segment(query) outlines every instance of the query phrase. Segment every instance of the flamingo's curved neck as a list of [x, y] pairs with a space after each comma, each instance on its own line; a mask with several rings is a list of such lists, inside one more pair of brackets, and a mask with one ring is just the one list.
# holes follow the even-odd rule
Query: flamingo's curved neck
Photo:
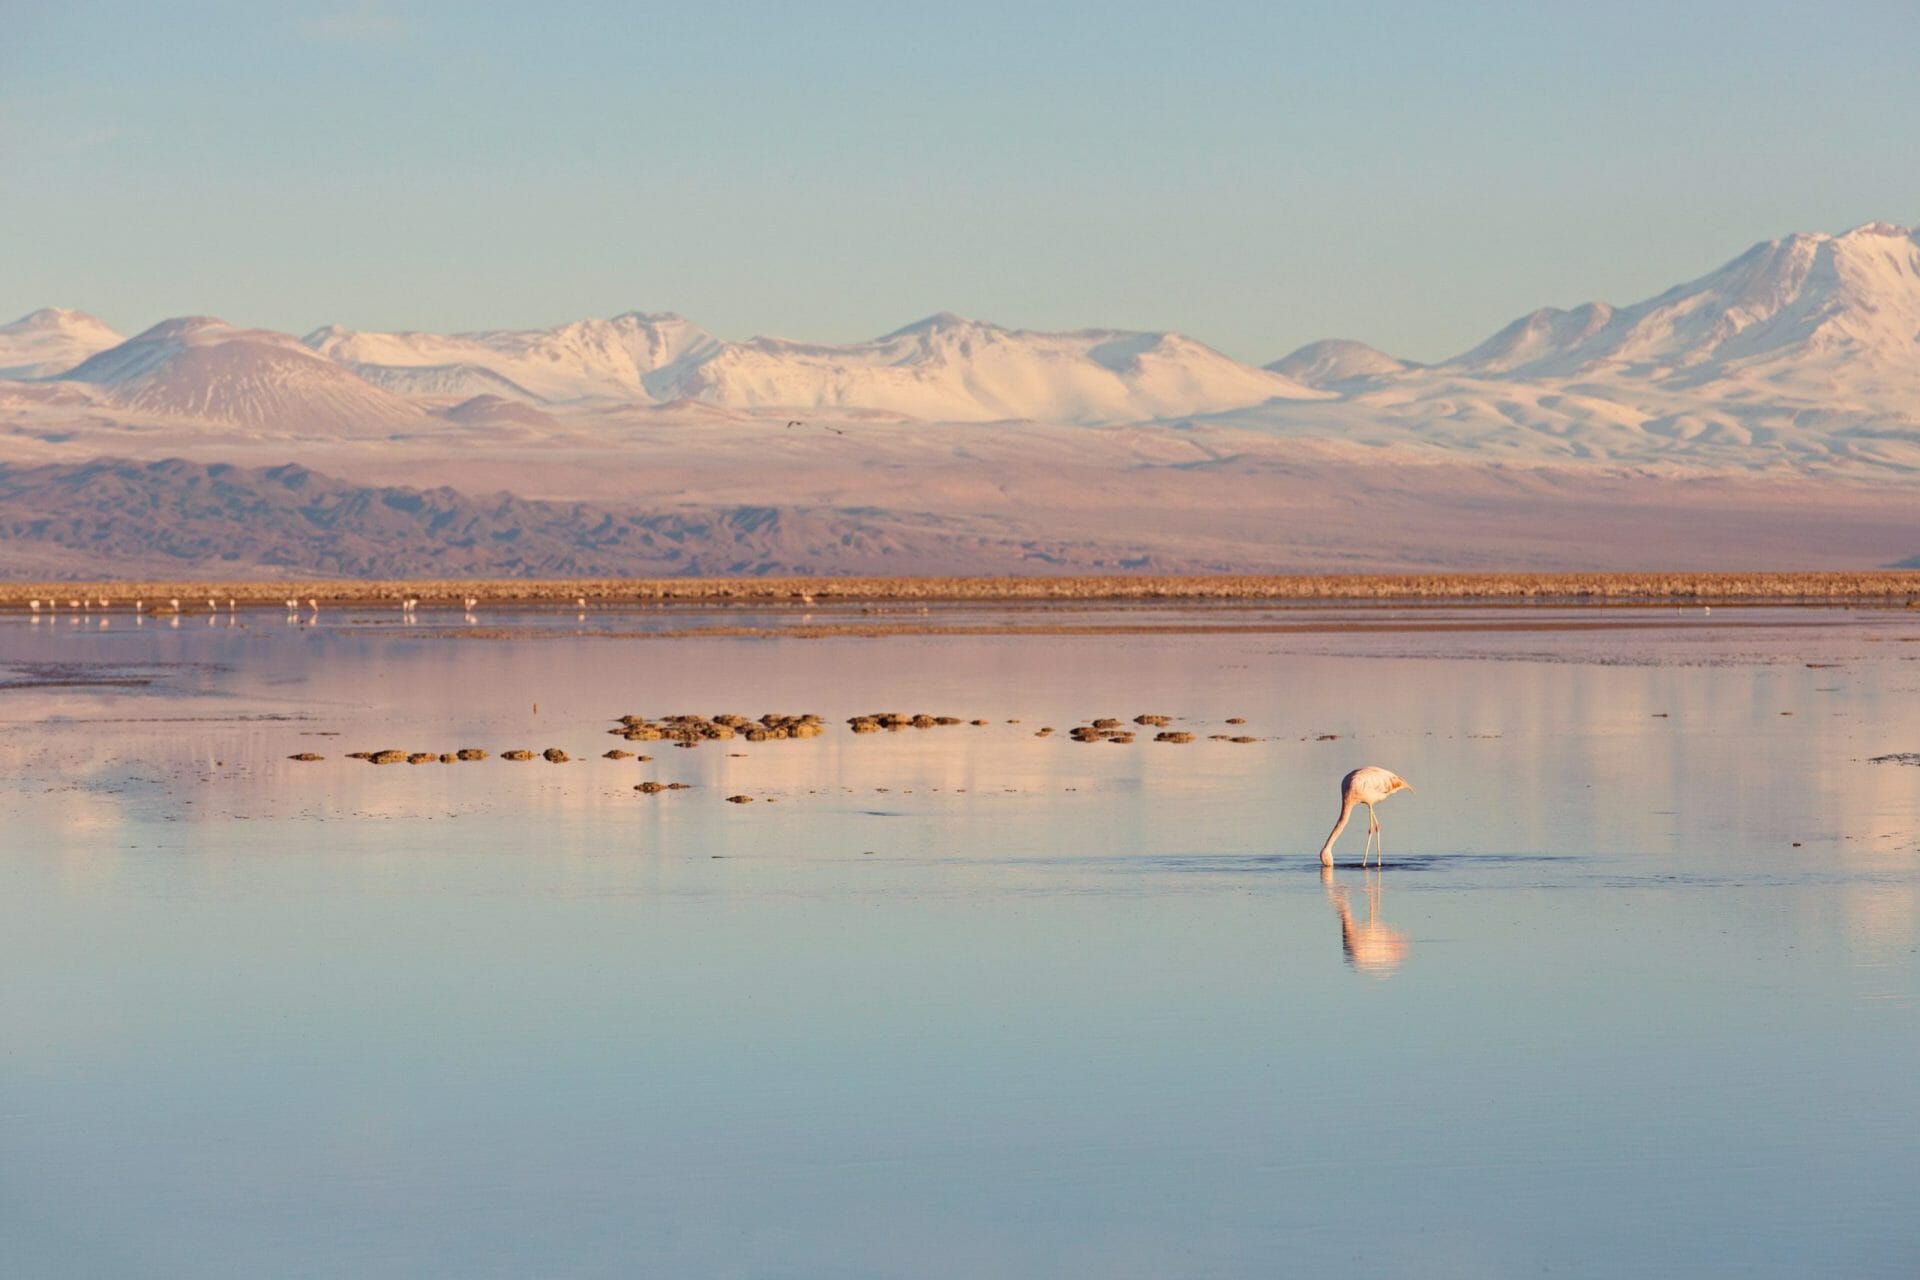
[[1320, 860], [1323, 866], [1333, 866], [1332, 853], [1335, 843], [1347, 824], [1356, 801], [1350, 797], [1344, 799], [1339, 817], [1320, 852]]

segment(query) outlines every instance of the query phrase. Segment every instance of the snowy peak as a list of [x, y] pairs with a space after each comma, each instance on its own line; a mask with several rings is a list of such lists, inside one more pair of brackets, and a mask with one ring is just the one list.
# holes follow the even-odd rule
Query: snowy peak
[[1361, 342], [1344, 339], [1328, 339], [1311, 343], [1264, 367], [1268, 370], [1317, 389], [1339, 389], [1372, 379], [1386, 377], [1417, 367]]
[[50, 377], [68, 370], [92, 355], [122, 341], [121, 336], [105, 323], [83, 311], [59, 308], [42, 308], [0, 327], [0, 379], [29, 379]]
[[95, 332], [114, 333], [105, 323], [88, 313], [75, 309], [48, 307], [36, 310], [11, 323], [0, 325], [0, 333], [9, 335], [36, 332]]
[[447, 335], [417, 332], [357, 332], [332, 325], [315, 331], [303, 339], [309, 348], [403, 394], [469, 396], [483, 393], [504, 394], [532, 402], [619, 401], [658, 399], [654, 384], [669, 382], [686, 366], [719, 349], [719, 341], [676, 314], [631, 312], [608, 319], [584, 319], [550, 329], [485, 331]]
[[875, 342], [886, 342], [914, 335], [970, 330], [1006, 332], [995, 325], [968, 319], [949, 311], [941, 311], [876, 338]]
[[733, 410], [858, 410], [945, 421], [1025, 419], [1089, 422], [1131, 421], [1245, 406], [1277, 397], [1314, 398], [1321, 394], [1280, 375], [1243, 366], [1182, 335], [1096, 330], [1056, 334], [1015, 330], [942, 312], [864, 343], [837, 345], [764, 337], [725, 343], [676, 314], [631, 312], [610, 318], [577, 321], [550, 329], [487, 331], [446, 336], [420, 333], [360, 333], [331, 326], [307, 335], [306, 346], [397, 395], [451, 402], [485, 394], [545, 405], [698, 402]]
[[1568, 310], [1549, 307], [1536, 310], [1506, 326], [1488, 340], [1451, 363], [1485, 374], [1506, 374], [1524, 369], [1532, 373], [1546, 372], [1553, 363], [1578, 364], [1577, 356], [1601, 333], [1617, 314], [1608, 304], [1594, 302]]
[[1180, 334], [1099, 330], [1047, 333], [1012, 329], [942, 313], [864, 343], [826, 346], [765, 337], [730, 345], [703, 362], [677, 388], [687, 397], [736, 408], [872, 410], [932, 421], [1034, 420], [1091, 423], [1174, 417], [1258, 404], [1275, 398], [1318, 399], [1322, 394], [1275, 373], [1246, 367]]
[[238, 329], [214, 317], [194, 316], [164, 320], [123, 343], [97, 353], [63, 375], [63, 380], [95, 386], [121, 406], [155, 416], [192, 419], [284, 434], [380, 435], [423, 420], [418, 408], [371, 385], [335, 363], [317, 355], [291, 336], [268, 330]]
[[1731, 376], [1796, 379], [1812, 372], [1828, 377], [1842, 360], [1866, 361], [1889, 372], [1920, 367], [1920, 231], [1876, 221], [1838, 235], [1802, 233], [1760, 243], [1713, 272], [1619, 311], [1597, 302], [1567, 311], [1549, 308], [1527, 315], [1444, 367], [1481, 376], [1538, 378], [1627, 374], [1660, 382], [1678, 379], [1690, 384]]

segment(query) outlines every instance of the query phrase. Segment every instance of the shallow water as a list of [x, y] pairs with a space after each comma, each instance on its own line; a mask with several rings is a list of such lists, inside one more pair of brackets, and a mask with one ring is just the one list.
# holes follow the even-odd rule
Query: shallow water
[[[1920, 1271], [1920, 769], [1869, 759], [1920, 748], [1920, 617], [1887, 610], [1270, 610], [1273, 632], [648, 639], [658, 629], [785, 625], [780, 610], [550, 611], [410, 627], [362, 610], [291, 628], [275, 617], [0, 622], [0, 1262], [15, 1275], [274, 1276], [1902, 1275]], [[604, 736], [618, 714], [778, 710], [825, 715], [824, 738], [675, 748]], [[1359, 869], [1365, 822], [1349, 826], [1330, 878], [1317, 865], [1343, 772], [1380, 762], [1417, 785], [1381, 807], [1386, 867]], [[576, 761], [369, 767], [347, 750], [564, 747]], [[1174, 715], [1194, 744], [1078, 745], [1067, 727], [1146, 711]], [[992, 723], [855, 737], [839, 722], [872, 710], [926, 711]], [[1031, 610], [934, 609], [928, 626], [1027, 623]], [[1243, 624], [1260, 611], [1159, 610], [1154, 625]], [[1073, 622], [1135, 626], [1142, 611], [1091, 609]], [[652, 797], [631, 789], [645, 777], [696, 785]], [[600, 760], [616, 744], [654, 761]]]

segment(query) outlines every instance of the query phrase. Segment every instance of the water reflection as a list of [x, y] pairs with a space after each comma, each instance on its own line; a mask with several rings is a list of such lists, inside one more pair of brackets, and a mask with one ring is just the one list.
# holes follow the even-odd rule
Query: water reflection
[[1340, 922], [1342, 949], [1347, 961], [1358, 971], [1384, 978], [1398, 970], [1410, 948], [1410, 940], [1405, 932], [1394, 928], [1379, 919], [1383, 876], [1381, 872], [1363, 872], [1363, 888], [1367, 901], [1367, 918], [1361, 922], [1354, 918], [1347, 886], [1337, 880], [1332, 867], [1323, 867], [1321, 874], [1323, 886]]
[[[1263, 635], [624, 640], [616, 633], [763, 618], [749, 611], [623, 615], [595, 605], [583, 638], [566, 603], [532, 615], [489, 606], [498, 638], [403, 633], [390, 610], [329, 609], [322, 626], [297, 602], [246, 625], [0, 625], [0, 1224], [13, 1274], [605, 1274], [612, 1257], [654, 1274], [1451, 1274], [1912, 1275], [1920, 1146], [1898, 1081], [1920, 1051], [1920, 793], [1914, 768], [1867, 762], [1920, 736], [1914, 645], [1869, 644], [1884, 619], [1781, 632], [1777, 663], [1685, 638], [1660, 643], [1694, 665], [1459, 661], [1458, 646], [1546, 647], [1538, 631], [1448, 641], [1429, 657], [1359, 656], [1414, 641], [1355, 633], [1332, 655]], [[1433, 795], [1395, 860], [1403, 932], [1385, 922], [1382, 873], [1326, 870], [1319, 904], [1302, 876], [1320, 820], [1328, 780], [1355, 758], [1392, 759]], [[823, 737], [601, 759], [615, 715], [679, 710], [819, 711], [836, 727]], [[574, 760], [386, 770], [344, 757], [355, 748], [563, 747]], [[1181, 715], [1193, 743], [1084, 746], [1036, 729], [1145, 711]], [[988, 720], [919, 734], [853, 735], [840, 718], [889, 705]], [[1325, 958], [1327, 906], [1360, 984], [1274, 981]], [[1369, 1101], [1359, 1110], [1325, 1105], [1326, 1079]], [[641, 778], [695, 783], [670, 797], [636, 794]], [[1396, 984], [1412, 935], [1423, 936], [1423, 967]], [[1232, 717], [1256, 742], [1215, 741]]]

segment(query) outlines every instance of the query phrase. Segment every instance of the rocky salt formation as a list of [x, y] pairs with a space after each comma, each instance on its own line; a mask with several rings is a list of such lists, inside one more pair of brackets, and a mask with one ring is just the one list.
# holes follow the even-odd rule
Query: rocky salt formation
[[608, 731], [629, 741], [670, 741], [676, 746], [693, 747], [704, 741], [742, 739], [752, 742], [814, 737], [824, 732], [824, 726], [818, 714], [793, 715], [769, 712], [755, 720], [737, 714], [725, 713], [710, 718], [692, 714], [674, 714], [655, 719], [631, 714], [620, 717], [618, 726]]
[[964, 722], [960, 717], [922, 713], [909, 714], [898, 712], [876, 712], [849, 718], [848, 723], [851, 730], [856, 733], [870, 733], [882, 730], [899, 731], [908, 728], [924, 729], [957, 725]]

